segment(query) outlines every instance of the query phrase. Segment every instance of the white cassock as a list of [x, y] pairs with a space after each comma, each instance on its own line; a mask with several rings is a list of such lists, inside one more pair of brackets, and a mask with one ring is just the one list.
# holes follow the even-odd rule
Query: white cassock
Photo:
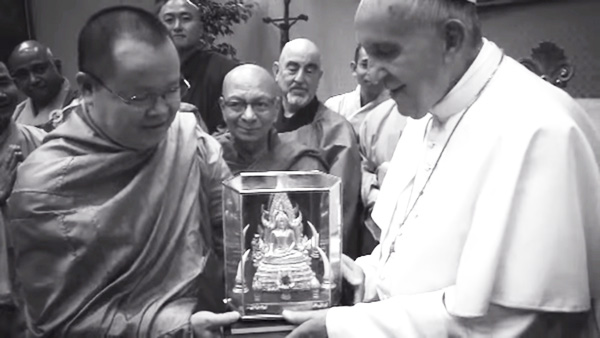
[[[326, 319], [329, 337], [417, 337], [476, 336], [513, 337], [525, 334], [547, 338], [552, 331], [572, 337], [579, 334], [566, 326], [592, 317], [583, 312], [590, 310], [591, 298], [598, 296], [600, 259], [600, 140], [589, 119], [571, 97], [541, 79], [507, 56], [493, 43], [486, 40], [475, 61], [449, 94], [431, 110], [431, 114], [419, 120], [409, 120], [396, 149], [372, 215], [382, 230], [380, 244], [371, 255], [359, 258], [357, 262], [366, 274], [366, 303], [330, 309]], [[434, 165], [455, 125], [457, 127], [435, 169]], [[472, 102], [472, 106], [457, 125], [461, 116]], [[422, 196], [415, 201], [425, 185]]]

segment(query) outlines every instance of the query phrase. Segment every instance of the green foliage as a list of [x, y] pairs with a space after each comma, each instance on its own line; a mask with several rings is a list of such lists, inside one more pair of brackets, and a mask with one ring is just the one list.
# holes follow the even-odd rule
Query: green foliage
[[216, 41], [219, 36], [228, 36], [233, 34], [233, 26], [239, 24], [247, 22], [252, 14], [252, 10], [254, 5], [243, 0], [231, 0], [224, 2], [219, 2], [211, 0], [193, 0], [200, 8], [202, 21], [204, 25], [205, 33], [203, 38], [206, 49], [212, 50], [235, 59], [236, 54], [236, 50], [230, 43], [217, 43]]

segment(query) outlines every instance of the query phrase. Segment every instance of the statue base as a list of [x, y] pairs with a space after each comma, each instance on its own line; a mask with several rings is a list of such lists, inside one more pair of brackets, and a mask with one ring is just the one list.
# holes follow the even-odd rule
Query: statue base
[[287, 322], [279, 316], [267, 316], [269, 317], [260, 316], [260, 318], [255, 318], [255, 316], [245, 316], [238, 322], [233, 324], [225, 329], [225, 337], [251, 337], [274, 338], [286, 337], [296, 326]]

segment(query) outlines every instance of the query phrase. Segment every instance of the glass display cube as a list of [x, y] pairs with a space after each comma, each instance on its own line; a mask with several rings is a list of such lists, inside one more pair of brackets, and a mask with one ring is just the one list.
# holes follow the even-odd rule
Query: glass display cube
[[230, 306], [247, 319], [278, 318], [283, 310], [309, 310], [327, 308], [338, 304], [341, 296], [341, 181], [338, 177], [318, 172], [260, 172], [256, 173], [243, 173], [223, 182], [223, 217], [226, 295]]

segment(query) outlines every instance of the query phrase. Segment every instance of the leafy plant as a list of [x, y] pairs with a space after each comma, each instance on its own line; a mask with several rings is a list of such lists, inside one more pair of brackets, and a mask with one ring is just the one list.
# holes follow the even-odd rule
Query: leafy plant
[[197, 4], [201, 11], [201, 19], [204, 25], [204, 34], [203, 41], [205, 48], [222, 54], [230, 57], [235, 58], [237, 50], [230, 44], [225, 42], [217, 43], [218, 36], [228, 36], [233, 34], [233, 26], [239, 24], [247, 22], [252, 14], [252, 10], [254, 5], [243, 0], [231, 0], [223, 3], [210, 0], [192, 0]]
[[[200, 10], [200, 19], [204, 27], [204, 34], [200, 42], [203, 48], [209, 50], [217, 52], [235, 59], [236, 53], [236, 49], [231, 44], [223, 42], [217, 43], [218, 36], [228, 36], [233, 34], [233, 26], [239, 24], [247, 22], [251, 16], [254, 7], [254, 3], [247, 2], [246, 0], [230, 0], [225, 2], [212, 0], [188, 0], [197, 6]], [[161, 6], [165, 4], [168, 0], [156, 0], [156, 12], [158, 13]]]

